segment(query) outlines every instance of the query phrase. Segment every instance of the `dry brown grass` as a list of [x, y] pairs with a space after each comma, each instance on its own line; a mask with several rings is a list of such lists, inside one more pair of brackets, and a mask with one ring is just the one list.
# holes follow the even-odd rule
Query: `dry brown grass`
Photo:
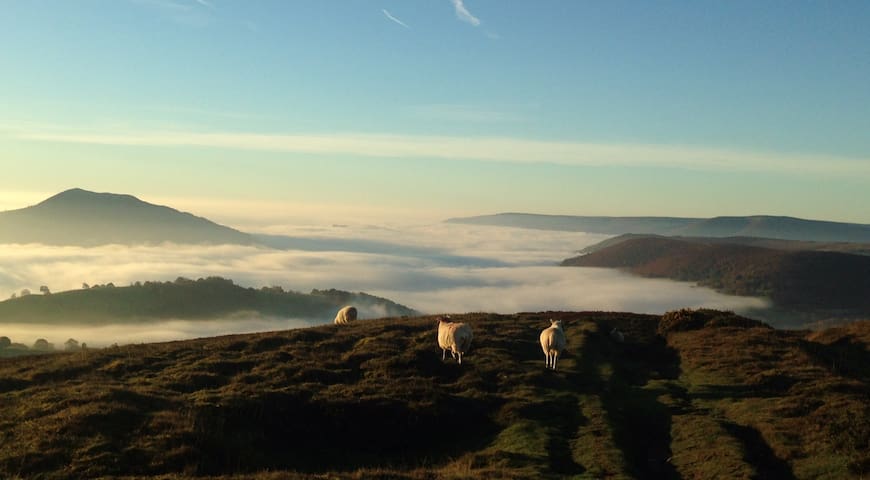
[[[509, 315], [471, 314], [455, 316], [473, 327], [476, 339], [462, 366], [440, 360], [433, 317], [361, 321], [341, 328], [332, 326], [95, 350], [87, 352], [0, 360], [0, 478], [228, 478], [290, 479], [631, 478], [855, 478], [868, 471], [868, 432], [867, 341], [870, 323], [859, 323], [820, 333], [780, 331], [721, 312], [685, 312], [692, 320], [677, 328], [650, 315], [556, 312]], [[536, 339], [551, 317], [564, 320], [570, 348], [555, 372], [547, 371]], [[614, 325], [626, 334], [625, 344], [612, 343], [607, 334]]]

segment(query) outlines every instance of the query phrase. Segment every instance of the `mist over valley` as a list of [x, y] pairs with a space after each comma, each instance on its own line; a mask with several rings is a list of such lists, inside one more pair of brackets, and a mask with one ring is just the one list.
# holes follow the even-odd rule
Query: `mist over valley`
[[[583, 248], [603, 240], [607, 235], [440, 223], [421, 225], [262, 225], [262, 233], [252, 232], [255, 245], [198, 245], [167, 243], [148, 245], [65, 246], [30, 244], [6, 244], [0, 251], [0, 289], [7, 297], [26, 289], [39, 296], [39, 287], [45, 285], [53, 292], [82, 289], [82, 284], [123, 286], [149, 281], [159, 282], [220, 276], [247, 288], [279, 286], [288, 291], [308, 292], [314, 289], [333, 289], [377, 295], [425, 313], [484, 311], [504, 314], [522, 311], [561, 310], [594, 310], [660, 313], [681, 307], [709, 307], [743, 312], [766, 307], [763, 299], [723, 295], [690, 283], [641, 278], [606, 268], [559, 268], [559, 262]], [[63, 332], [34, 320], [7, 326], [15, 340], [26, 344], [47, 336], [57, 345], [69, 337], [95, 345], [169, 340], [259, 330], [276, 330], [328, 322], [326, 317], [283, 318], [278, 316], [235, 313], [232, 319], [216, 317], [211, 321], [153, 317], [145, 325], [113, 326], [63, 325]], [[363, 308], [362, 318], [377, 318], [378, 311]]]

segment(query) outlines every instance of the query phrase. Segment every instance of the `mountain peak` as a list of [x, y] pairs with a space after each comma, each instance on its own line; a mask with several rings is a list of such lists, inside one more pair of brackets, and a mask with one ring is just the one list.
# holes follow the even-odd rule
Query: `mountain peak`
[[138, 203], [147, 204], [136, 197], [128, 194], [120, 194], [104, 192], [96, 192], [85, 190], [81, 188], [73, 188], [64, 191], [52, 196], [36, 205], [38, 207], [64, 205], [95, 206], [93, 205], [111, 203], [134, 204]]
[[0, 243], [34, 243], [89, 246], [109, 244], [153, 244], [166, 242], [204, 244], [251, 244], [252, 240], [249, 235], [196, 216], [167, 207], [148, 203], [128, 194], [98, 193], [76, 187], [57, 194], [31, 207], [0, 213]]

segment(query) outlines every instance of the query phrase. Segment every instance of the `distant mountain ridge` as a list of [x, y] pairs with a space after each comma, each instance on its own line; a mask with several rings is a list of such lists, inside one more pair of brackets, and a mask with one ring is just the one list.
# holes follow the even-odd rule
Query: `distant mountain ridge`
[[617, 217], [546, 215], [519, 213], [503, 213], [499, 214], [447, 219], [448, 223], [513, 227], [533, 229], [582, 232], [617, 235], [630, 233], [672, 236], [723, 237], [753, 237], [802, 241], [870, 243], [870, 225], [803, 219], [791, 217], [762, 215], [748, 216], [726, 216], [710, 218], [650, 217]]
[[144, 202], [131, 195], [91, 192], [77, 187], [57, 194], [36, 205], [16, 210], [0, 212], [0, 243], [38, 243], [56, 245], [92, 246], [110, 244], [155, 244], [167, 242], [193, 244], [250, 244], [254, 242], [248, 234], [172, 208]]

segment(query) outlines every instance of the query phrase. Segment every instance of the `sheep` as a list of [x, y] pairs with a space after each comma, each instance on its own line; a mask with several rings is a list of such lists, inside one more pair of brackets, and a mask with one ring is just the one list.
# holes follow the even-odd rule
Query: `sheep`
[[550, 319], [551, 326], [543, 330], [540, 335], [540, 340], [541, 346], [545, 355], [546, 368], [552, 368], [555, 372], [558, 356], [565, 350], [566, 344], [566, 339], [561, 320], [554, 320]]
[[438, 342], [439, 346], [442, 350], [442, 361], [446, 359], [446, 351], [450, 349], [452, 357], [458, 360], [458, 364], [462, 364], [462, 356], [469, 350], [473, 335], [471, 328], [467, 324], [450, 321], [440, 317], [438, 319]]
[[345, 306], [339, 310], [334, 320], [334, 324], [339, 325], [347, 324], [357, 319], [357, 309], [352, 306]]
[[617, 343], [623, 343], [624, 341], [624, 336], [623, 332], [622, 332], [615, 327], [610, 331], [609, 337], [610, 335], [611, 340], [612, 340]]

